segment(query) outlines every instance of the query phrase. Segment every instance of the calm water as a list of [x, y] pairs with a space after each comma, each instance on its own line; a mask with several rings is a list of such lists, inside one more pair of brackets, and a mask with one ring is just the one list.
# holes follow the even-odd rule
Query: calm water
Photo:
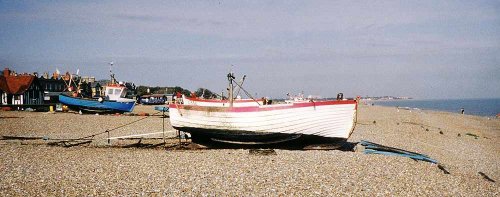
[[500, 99], [445, 99], [441, 100], [407, 100], [385, 101], [374, 101], [375, 105], [407, 107], [433, 110], [453, 112], [456, 113], [460, 113], [461, 108], [464, 108], [465, 114], [469, 114], [483, 116], [494, 116], [500, 113]]

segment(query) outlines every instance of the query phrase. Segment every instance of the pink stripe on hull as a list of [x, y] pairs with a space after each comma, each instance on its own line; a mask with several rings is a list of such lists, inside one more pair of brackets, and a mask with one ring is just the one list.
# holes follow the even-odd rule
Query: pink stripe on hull
[[[230, 102], [228, 100], [212, 99], [202, 99], [190, 97], [186, 97], [186, 99], [193, 101], [200, 102], [217, 103], [226, 103]], [[237, 103], [255, 102], [262, 102], [262, 100], [260, 99], [255, 100], [249, 99], [243, 99], [241, 100], [235, 100], [232, 102]]]

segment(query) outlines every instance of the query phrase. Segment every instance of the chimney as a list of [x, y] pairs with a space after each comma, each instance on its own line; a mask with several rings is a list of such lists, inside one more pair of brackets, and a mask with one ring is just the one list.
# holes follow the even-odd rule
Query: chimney
[[9, 76], [11, 71], [10, 72], [9, 68], [5, 68], [3, 72], [3, 76], [6, 77], [8, 77]]
[[54, 72], [53, 75], [52, 79], [53, 78], [54, 79], [58, 79], [59, 78], [59, 74], [56, 72]]

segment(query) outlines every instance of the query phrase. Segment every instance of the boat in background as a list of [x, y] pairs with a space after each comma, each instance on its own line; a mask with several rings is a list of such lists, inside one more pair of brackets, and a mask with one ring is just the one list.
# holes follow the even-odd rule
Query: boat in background
[[307, 147], [319, 145], [336, 148], [349, 138], [355, 126], [357, 107], [357, 101], [340, 99], [323, 101], [309, 100], [280, 104], [240, 106], [234, 102], [233, 93], [233, 86], [234, 75], [229, 72], [228, 77], [229, 83], [228, 106], [219, 106], [195, 105], [187, 103], [174, 103], [169, 105], [170, 124], [176, 129], [190, 134], [193, 142], [202, 144], [223, 143], [246, 145], [267, 145], [296, 142]]
[[126, 86], [122, 83], [117, 81], [112, 73], [111, 69], [113, 62], [110, 63], [111, 82], [104, 87], [104, 97], [94, 98], [83, 98], [79, 96], [79, 88], [73, 92], [65, 93], [59, 95], [59, 101], [65, 105], [71, 108], [78, 110], [97, 112], [104, 112], [108, 113], [117, 112], [123, 113], [124, 112], [132, 112], [136, 101], [132, 99], [125, 98], [127, 90]]
[[146, 105], [161, 105], [165, 104], [166, 100], [165, 95], [163, 94], [152, 94], [148, 95], [145, 95], [141, 96], [140, 103]]

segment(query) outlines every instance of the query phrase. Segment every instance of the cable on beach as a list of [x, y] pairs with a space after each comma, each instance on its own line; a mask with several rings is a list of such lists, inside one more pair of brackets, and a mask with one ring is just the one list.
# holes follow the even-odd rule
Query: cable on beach
[[[102, 132], [97, 133], [83, 137], [75, 139], [64, 139], [60, 141], [54, 142], [49, 143], [49, 145], [58, 146], [68, 147], [77, 146], [79, 145], [91, 143], [94, 137], [103, 134], [107, 133], [108, 135], [108, 144], [110, 139], [109, 134], [109, 132], [128, 126], [148, 118], [159, 113], [160, 113], [160, 111], [140, 119], [136, 120], [130, 122], [116, 127], [111, 129], [108, 129]], [[88, 141], [80, 142], [83, 140], [87, 140]], [[78, 141], [78, 143], [72, 143], [76, 141]]]

